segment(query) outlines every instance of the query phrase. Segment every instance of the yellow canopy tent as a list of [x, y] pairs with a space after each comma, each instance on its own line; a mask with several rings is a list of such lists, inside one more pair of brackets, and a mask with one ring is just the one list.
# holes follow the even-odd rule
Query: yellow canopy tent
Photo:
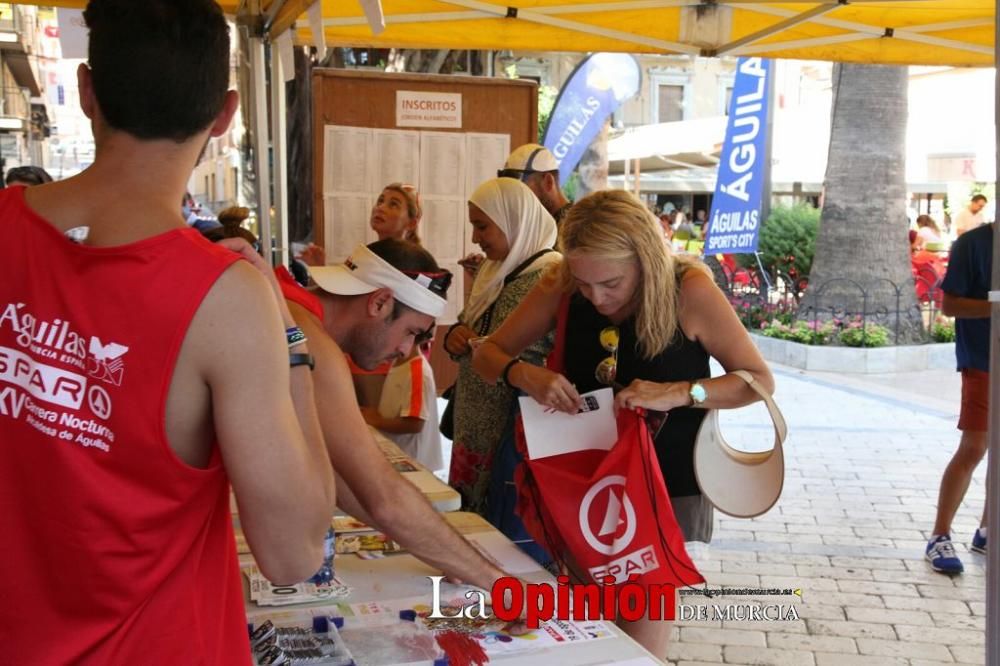
[[[706, 56], [729, 55], [756, 55], [772, 58], [814, 59], [864, 63], [990, 66], [993, 62], [994, 6], [993, 0], [889, 0], [822, 3], [726, 0], [703, 4], [697, 0], [516, 0], [507, 2], [476, 0], [382, 0], [386, 29], [374, 37], [359, 3], [340, 0], [321, 0], [327, 42], [341, 46], [569, 51], [613, 51], [637, 53], [681, 53]], [[312, 39], [307, 29], [300, 32], [304, 39]]]
[[[326, 42], [340, 46], [478, 49], [593, 52], [680, 53], [705, 56], [738, 55], [864, 63], [920, 65], [989, 66], [993, 64], [995, 4], [993, 0], [865, 0], [822, 2], [796, 2], [765, 0], [716, 0], [708, 4], [695, 0], [518, 0], [507, 2], [479, 0], [382, 0], [386, 28], [374, 36], [360, 3], [341, 0], [264, 0], [260, 3], [272, 37], [282, 32], [317, 1], [321, 2]], [[219, 4], [231, 15], [247, 10], [248, 0], [219, 0]], [[82, 8], [87, 0], [46, 0], [45, 5]], [[311, 42], [310, 29], [302, 24], [299, 37]], [[14, 0], [26, 4], [44, 4], [35, 0]]]
[[[763, 0], [481, 0], [219, 0], [225, 11], [249, 20], [242, 23], [252, 27], [250, 61], [256, 140], [268, 135], [263, 39], [275, 39], [295, 24], [300, 41], [314, 42], [307, 21], [295, 21], [319, 1], [325, 42], [338, 46], [479, 49], [594, 52], [673, 53], [706, 56], [753, 56], [897, 65], [993, 66], [995, 58], [997, 0], [836, 0], [825, 2], [796, 2]], [[993, 544], [987, 568], [987, 662], [1000, 665], [1000, 549]], [[278, 217], [282, 220], [284, 86], [272, 87], [271, 115]], [[991, 392], [991, 486], [995, 502], [1000, 496], [1000, 391]], [[994, 306], [991, 356], [994, 375], [1000, 372], [1000, 308]], [[13, 0], [25, 4], [83, 8], [87, 0]], [[266, 151], [258, 150], [258, 176], [262, 183], [272, 182]], [[374, 34], [363, 7], [384, 17], [385, 28]], [[989, 532], [1000, 540], [1000, 511], [991, 511]], [[262, 187], [258, 209], [263, 213], [270, 208], [269, 188]], [[995, 261], [993, 283], [1000, 303], [1000, 261]], [[281, 80], [280, 58], [271, 59], [272, 80]], [[996, 256], [1000, 257], [1000, 235], [995, 234]]]

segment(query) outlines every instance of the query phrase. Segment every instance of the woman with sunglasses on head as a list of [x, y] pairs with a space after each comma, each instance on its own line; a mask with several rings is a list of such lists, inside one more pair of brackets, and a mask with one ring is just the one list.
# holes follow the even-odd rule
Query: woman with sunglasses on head
[[[559, 255], [553, 249], [557, 235], [555, 222], [527, 186], [512, 178], [496, 178], [481, 184], [469, 198], [469, 221], [473, 228], [473, 241], [479, 245], [486, 257], [479, 268], [466, 306], [444, 338], [445, 349], [460, 364], [454, 399], [454, 437], [449, 482], [462, 496], [463, 508], [485, 515], [487, 494], [494, 455], [508, 423], [516, 392], [509, 387], [486, 383], [473, 371], [471, 353], [478, 341], [496, 330], [541, 277], [543, 269], [559, 261]], [[530, 345], [525, 345], [524, 358], [529, 363], [541, 364], [551, 347], [551, 336], [542, 335]]]
[[[687, 541], [710, 541], [714, 511], [699, 489], [693, 470], [694, 441], [707, 408], [736, 408], [760, 399], [740, 377], [724, 375], [710, 379], [709, 359], [714, 356], [726, 371], [747, 370], [770, 392], [774, 390], [771, 373], [729, 303], [704, 266], [692, 258], [672, 254], [654, 215], [632, 195], [623, 191], [601, 191], [576, 202], [560, 225], [560, 249], [565, 258], [557, 274], [547, 275], [475, 354], [475, 367], [487, 381], [498, 381], [523, 391], [548, 408], [574, 414], [582, 404], [580, 394], [610, 385], [618, 389], [615, 403], [620, 408], [641, 408], [670, 412], [655, 440], [656, 453], [678, 523]], [[565, 376], [520, 360], [522, 351], [555, 329], [561, 309], [566, 319]], [[670, 624], [645, 620], [622, 627], [661, 659], [665, 657]]]
[[397, 182], [385, 186], [372, 209], [370, 219], [370, 226], [376, 232], [379, 240], [390, 238], [420, 243], [416, 228], [422, 218], [422, 210], [419, 194], [415, 186]]
[[[420, 241], [416, 228], [422, 217], [422, 210], [419, 193], [414, 185], [397, 182], [385, 186], [372, 208], [370, 216], [370, 226], [376, 233], [379, 241], [389, 238], [414, 242], [419, 245]], [[322, 266], [326, 264], [325, 250], [318, 245], [310, 244], [297, 258], [309, 266]]]

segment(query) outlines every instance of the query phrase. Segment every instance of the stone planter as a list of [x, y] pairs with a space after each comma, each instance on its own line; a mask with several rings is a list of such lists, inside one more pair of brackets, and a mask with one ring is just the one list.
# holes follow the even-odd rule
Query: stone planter
[[762, 354], [767, 361], [806, 370], [848, 373], [891, 373], [917, 371], [929, 369], [955, 369], [955, 343], [932, 343], [923, 345], [870, 348], [859, 348], [835, 346], [814, 346], [773, 338], [751, 333], [751, 337]]

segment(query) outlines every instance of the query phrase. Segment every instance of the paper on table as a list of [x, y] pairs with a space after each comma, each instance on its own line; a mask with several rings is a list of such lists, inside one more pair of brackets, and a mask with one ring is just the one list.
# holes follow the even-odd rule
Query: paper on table
[[536, 459], [589, 449], [610, 450], [617, 439], [617, 428], [613, 408], [613, 392], [611, 388], [603, 388], [580, 396], [585, 399], [590, 397], [598, 403], [596, 409], [572, 415], [561, 412], [546, 413], [545, 408], [530, 397], [519, 398], [529, 459]]
[[484, 555], [509, 575], [517, 575], [540, 571], [542, 567], [515, 544], [502, 534], [496, 531], [470, 534], [465, 537], [472, 544]]

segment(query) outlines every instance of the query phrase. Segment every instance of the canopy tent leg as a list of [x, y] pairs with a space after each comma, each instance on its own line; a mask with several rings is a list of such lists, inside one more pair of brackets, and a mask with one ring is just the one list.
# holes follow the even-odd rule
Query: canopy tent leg
[[278, 263], [287, 266], [291, 257], [288, 226], [287, 131], [286, 87], [283, 62], [276, 49], [273, 36], [271, 42], [272, 46], [270, 55], [271, 73], [271, 131], [273, 156], [273, 182], [275, 221], [278, 232]]
[[[1000, 298], [1000, 241], [994, 222], [992, 274], [991, 278], [990, 375], [988, 468], [986, 497], [988, 502], [987, 517], [987, 537], [989, 545], [987, 549], [986, 594], [986, 664], [993, 666], [1000, 664], [1000, 391], [997, 386], [997, 381], [1000, 376]], [[995, 62], [1000, 62], [1000, 0], [997, 0], [995, 16]], [[995, 125], [1000, 129], [1000, 103], [995, 107]], [[1000, 68], [996, 68], [995, 90], [1000, 90]], [[1000, 174], [1000, 145], [995, 156]]]
[[248, 102], [251, 106], [252, 114], [254, 151], [256, 178], [258, 229], [258, 237], [261, 247], [261, 252], [266, 262], [273, 265], [272, 250], [271, 203], [270, 185], [271, 181], [269, 154], [265, 47], [263, 37], [251, 34], [249, 39], [250, 73], [252, 99]]

